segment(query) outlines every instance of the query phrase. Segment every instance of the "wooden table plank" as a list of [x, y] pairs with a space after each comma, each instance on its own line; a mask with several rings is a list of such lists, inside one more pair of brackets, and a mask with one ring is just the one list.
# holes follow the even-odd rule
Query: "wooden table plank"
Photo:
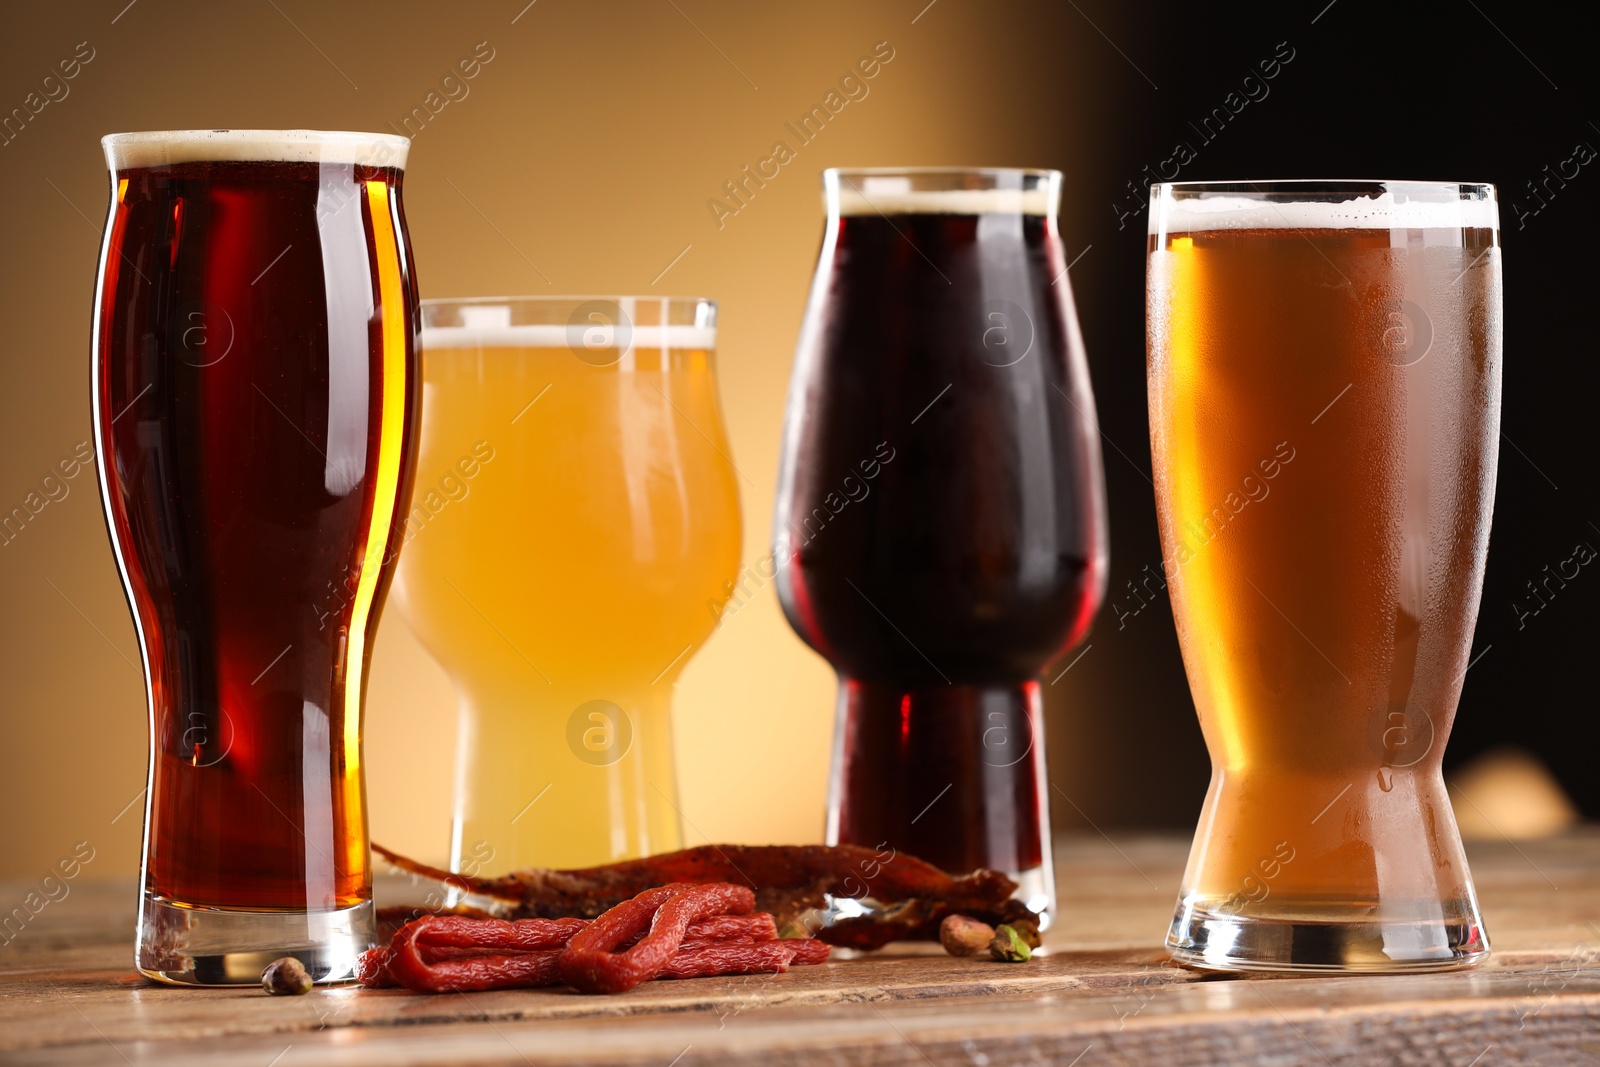
[[[68, 899], [47, 906], [0, 955], [0, 1063], [157, 1062], [293, 1067], [300, 1064], [644, 1064], [685, 1067], [722, 1062], [962, 1064], [968, 1067], [1017, 1063], [1146, 1064], [1361, 1064], [1395, 1062], [1483, 1067], [1505, 1063], [1600, 1064], [1600, 833], [1586, 832], [1544, 842], [1479, 846], [1469, 850], [1496, 955], [1475, 972], [1405, 977], [1239, 978], [1203, 975], [1172, 966], [1160, 949], [1186, 853], [1185, 843], [1167, 836], [1068, 840], [1057, 848], [1063, 919], [1047, 935], [1048, 954], [1022, 966], [926, 954], [884, 954], [846, 959], [785, 974], [652, 983], [619, 997], [586, 997], [558, 989], [428, 997], [400, 991], [319, 990], [303, 998], [269, 998], [254, 989], [192, 990], [145, 985], [131, 970], [133, 889], [128, 883], [75, 883]], [[0, 886], [0, 900], [22, 899], [26, 886]]]

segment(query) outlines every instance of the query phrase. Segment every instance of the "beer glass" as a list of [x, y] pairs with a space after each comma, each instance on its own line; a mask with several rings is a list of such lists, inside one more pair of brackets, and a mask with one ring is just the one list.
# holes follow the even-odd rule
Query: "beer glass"
[[101, 491], [114, 552], [136, 625], [147, 684], [151, 732], [137, 962], [147, 977], [179, 984], [253, 983], [270, 960], [295, 955], [318, 981], [345, 980], [374, 935], [361, 745], [362, 711], [369, 653], [409, 497], [417, 410], [414, 283], [400, 196], [408, 140], [376, 134], [238, 130], [116, 134], [103, 139], [112, 185], [94, 312], [92, 381]]
[[1148, 389], [1162, 544], [1181, 648], [1214, 771], [1167, 945], [1179, 962], [1222, 970], [1409, 971], [1471, 965], [1490, 950], [1441, 773], [1442, 754], [1465, 675], [1482, 584], [1496, 474], [1501, 372], [1501, 271], [1494, 187], [1450, 182], [1304, 182], [1154, 185], [1148, 244]]
[[711, 633], [739, 566], [741, 531], [737, 475], [729, 457], [714, 368], [715, 305], [708, 300], [634, 297], [424, 301], [424, 424], [415, 505], [410, 513], [397, 589], [402, 615], [454, 682], [460, 704], [451, 859], [455, 870], [501, 872], [528, 866], [579, 868], [682, 846], [670, 719], [672, 689], [692, 654]]
[[791, 381], [774, 532], [780, 601], [792, 628], [838, 671], [839, 691], [826, 840], [911, 853], [953, 872], [992, 867], [1018, 880], [1020, 897], [1049, 921], [1054, 905], [1040, 683], [1042, 668], [1081, 638], [1103, 594], [1106, 564], [1103, 478], [1094, 405], [1056, 221], [1061, 176], [1052, 170], [826, 170], [827, 222]]

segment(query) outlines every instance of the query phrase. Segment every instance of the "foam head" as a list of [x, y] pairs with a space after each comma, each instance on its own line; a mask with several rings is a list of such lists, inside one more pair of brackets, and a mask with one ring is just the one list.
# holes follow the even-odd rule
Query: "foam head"
[[[1046, 171], [911, 171], [898, 172], [830, 171], [828, 180], [841, 216], [919, 214], [975, 215], [998, 214], [1048, 216], [1056, 213], [1059, 195], [1059, 174]], [[974, 177], [987, 188], [941, 188], [937, 186]]]
[[[1470, 187], [1420, 182], [1410, 192], [1404, 188], [1407, 183], [1366, 183], [1368, 187], [1383, 184], [1390, 188], [1375, 195], [1354, 195], [1338, 200], [1295, 200], [1269, 199], [1267, 195], [1231, 191], [1199, 196], [1174, 197], [1170, 184], [1153, 186], [1148, 233], [1160, 238], [1170, 234], [1243, 229], [1372, 229], [1395, 230], [1499, 228], [1498, 206], [1490, 186], [1486, 198], [1464, 198], [1447, 192]], [[1282, 185], [1272, 192], [1282, 193]]]
[[565, 349], [575, 352], [629, 352], [635, 350], [715, 350], [717, 309], [712, 301], [691, 297], [567, 297], [518, 297], [423, 301], [422, 345], [425, 350], [540, 349]]
[[716, 327], [669, 324], [620, 327], [608, 324], [583, 327], [550, 324], [486, 326], [425, 326], [420, 334], [423, 350], [471, 350], [501, 348], [565, 349], [599, 351], [644, 349], [649, 350], [715, 350]]
[[155, 131], [112, 134], [101, 138], [108, 162], [113, 171], [199, 161], [307, 162], [394, 168], [404, 170], [410, 142], [406, 137], [373, 133], [305, 130], [193, 130], [189, 131]]

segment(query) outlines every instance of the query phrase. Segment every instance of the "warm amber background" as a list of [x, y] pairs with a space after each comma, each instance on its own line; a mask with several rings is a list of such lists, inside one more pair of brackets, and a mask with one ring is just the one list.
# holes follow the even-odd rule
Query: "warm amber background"
[[[7, 7], [0, 36], [0, 117], [87, 40], [96, 56], [0, 155], [0, 513], [9, 512], [88, 434], [88, 318], [107, 185], [98, 137], [120, 130], [208, 127], [391, 129], [482, 41], [496, 57], [416, 138], [405, 196], [424, 296], [643, 291], [689, 245], [654, 290], [720, 299], [722, 386], [735, 460], [745, 475], [746, 562], [766, 552], [785, 385], [821, 226], [817, 175], [825, 165], [999, 165], [1059, 167], [1066, 175], [1062, 222], [1100, 409], [1112, 530], [1111, 595], [1081, 661], [1046, 693], [1056, 825], [1193, 827], [1208, 771], [1164, 595], [1141, 600], [1130, 589], [1158, 559], [1143, 386], [1144, 185], [1183, 140], [1198, 150], [1183, 180], [1363, 176], [1495, 181], [1501, 187], [1506, 267], [1505, 435], [1482, 611], [1446, 770], [1507, 742], [1536, 752], [1588, 816], [1600, 815], [1599, 730], [1590, 665], [1600, 630], [1600, 579], [1589, 566], [1534, 611], [1527, 584], [1600, 537], [1600, 487], [1589, 434], [1600, 376], [1587, 294], [1600, 290], [1600, 259], [1580, 253], [1600, 188], [1600, 162], [1574, 167], [1575, 145], [1600, 146], [1592, 105], [1600, 85], [1581, 11], [1489, 0], [1455, 9], [1324, 0], [1207, 5], [1165, 0], [559, 0], [381, 4], [302, 0], [94, 0]], [[136, 645], [87, 473], [0, 552], [0, 876], [35, 876], [87, 839], [103, 874], [135, 869], [147, 739]], [[689, 840], [798, 841], [819, 839], [833, 702], [831, 672], [787, 630], [769, 585], [695, 656], [678, 691], [678, 745]], [[453, 743], [451, 690], [397, 617], [387, 618], [376, 649], [366, 738], [375, 837], [421, 857], [444, 858]], [[855, 102], [719, 232], [705, 203], [883, 39], [897, 54]], [[1194, 132], [1282, 43], [1296, 57], [1210, 141]], [[1483, 792], [1466, 813], [1494, 835], [1513, 824]]]
[[[108, 191], [98, 136], [120, 130], [211, 127], [390, 130], [483, 40], [495, 57], [415, 138], [404, 193], [423, 296], [644, 291], [685, 245], [693, 246], [653, 290], [712, 296], [721, 302], [720, 368], [733, 457], [756, 487], [743, 486], [747, 563], [766, 552], [787, 372], [821, 229], [818, 174], [825, 165], [949, 164], [1052, 165], [1096, 138], [1092, 87], [1075, 83], [1063, 60], [1088, 41], [1028, 45], [1034, 20], [947, 1], [911, 23], [924, 3], [763, 5], [728, 2], [532, 4], [513, 25], [521, 3], [347, 5], [277, 2], [206, 6], [143, 0], [111, 22], [126, 1], [8, 15], [0, 107], [17, 105], [55, 63], [87, 38], [96, 56], [15, 141], [0, 150], [0, 203], [7, 205], [3, 307], [11, 344], [0, 373], [0, 498], [8, 507], [89, 432], [88, 333], [93, 270]], [[136, 643], [110, 554], [90, 473], [0, 552], [6, 728], [0, 747], [1, 876], [39, 871], [87, 837], [101, 874], [137, 866], [140, 805], [113, 821], [143, 786], [146, 736]], [[697, 654], [677, 692], [678, 753], [689, 840], [820, 841], [833, 697], [832, 672], [788, 631], [769, 585]], [[393, 611], [385, 618], [373, 663], [366, 734], [373, 837], [393, 847], [436, 860], [446, 853], [454, 706], [447, 681]], [[719, 233], [705, 204], [741, 166], [765, 156], [788, 120], [810, 109], [853, 63], [886, 39], [896, 56], [820, 136]], [[1039, 63], [1018, 63], [1016, 48], [1037, 48]], [[1057, 688], [1063, 704], [1077, 698], [1069, 679]]]

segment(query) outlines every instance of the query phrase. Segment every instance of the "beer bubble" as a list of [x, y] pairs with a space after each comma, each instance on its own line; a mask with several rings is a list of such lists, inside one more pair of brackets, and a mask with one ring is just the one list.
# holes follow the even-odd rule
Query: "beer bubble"
[[599, 367], [615, 364], [632, 345], [633, 326], [626, 312], [613, 300], [591, 300], [578, 305], [569, 316], [566, 332], [568, 348], [583, 362]]
[[630, 749], [633, 736], [631, 718], [622, 707], [602, 699], [594, 699], [579, 705], [569, 716], [566, 732], [568, 747], [579, 760], [593, 766], [609, 766], [621, 760]]

